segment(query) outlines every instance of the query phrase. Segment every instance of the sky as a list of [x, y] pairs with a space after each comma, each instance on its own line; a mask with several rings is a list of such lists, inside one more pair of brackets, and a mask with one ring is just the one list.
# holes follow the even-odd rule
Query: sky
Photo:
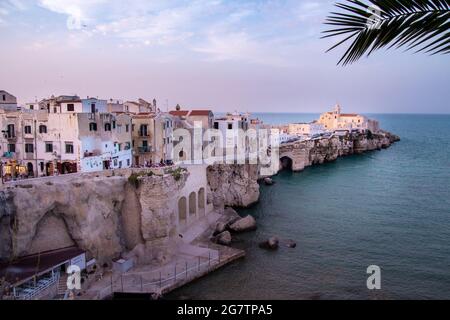
[[346, 112], [377, 113], [450, 113], [450, 60], [448, 55], [431, 56], [398, 50], [388, 51], [383, 50], [350, 66], [344, 67], [336, 65], [345, 47], [325, 53], [338, 39], [321, 39], [321, 32], [327, 28], [323, 24], [328, 13], [335, 10], [334, 1], [324, 0], [127, 0], [0, 0], [0, 62], [0, 88], [14, 94], [22, 104], [53, 95], [71, 94], [128, 100], [156, 98], [161, 109], [165, 110], [179, 104], [184, 108], [209, 109], [216, 111], [285, 112], [323, 112], [339, 102]]

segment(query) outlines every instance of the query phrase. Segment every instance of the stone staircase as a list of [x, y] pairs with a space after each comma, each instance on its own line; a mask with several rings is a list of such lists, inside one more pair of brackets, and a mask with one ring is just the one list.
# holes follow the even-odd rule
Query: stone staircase
[[58, 298], [63, 299], [67, 298], [66, 297], [66, 294], [68, 290], [67, 287], [67, 282], [68, 276], [66, 273], [62, 273], [60, 276], [58, 283], [57, 294]]

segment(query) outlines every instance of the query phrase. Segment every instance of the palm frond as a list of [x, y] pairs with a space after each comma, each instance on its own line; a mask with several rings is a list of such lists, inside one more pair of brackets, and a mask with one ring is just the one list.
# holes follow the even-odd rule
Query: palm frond
[[331, 12], [324, 23], [334, 27], [323, 32], [323, 38], [343, 36], [342, 40], [326, 51], [328, 52], [349, 41], [353, 41], [337, 64], [344, 65], [351, 64], [365, 55], [369, 56], [374, 51], [384, 47], [389, 49], [403, 47], [407, 50], [413, 49], [417, 52], [425, 52], [431, 54], [450, 54], [450, 0], [348, 0], [344, 3], [336, 3], [337, 7], [344, 12]]

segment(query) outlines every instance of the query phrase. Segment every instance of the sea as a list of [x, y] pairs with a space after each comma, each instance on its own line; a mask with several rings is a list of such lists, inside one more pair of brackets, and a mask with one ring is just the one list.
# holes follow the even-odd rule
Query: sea
[[[379, 120], [382, 128], [400, 136], [402, 140], [385, 150], [341, 158], [334, 162], [310, 167], [299, 173], [283, 171], [274, 177], [275, 185], [261, 186], [260, 202], [248, 209], [237, 209], [241, 215], [252, 214], [258, 222], [257, 231], [236, 236], [233, 246], [246, 250], [247, 256], [169, 294], [168, 299], [355, 299], [450, 299], [450, 115], [406, 114], [370, 114], [369, 117]], [[270, 124], [310, 121], [319, 118], [317, 114], [267, 114], [252, 114]], [[274, 235], [283, 240], [291, 239], [297, 243], [296, 249], [281, 245], [277, 251], [267, 251], [259, 248], [257, 244]], [[380, 289], [369, 290], [367, 286], [368, 267], [374, 265], [380, 268]]]

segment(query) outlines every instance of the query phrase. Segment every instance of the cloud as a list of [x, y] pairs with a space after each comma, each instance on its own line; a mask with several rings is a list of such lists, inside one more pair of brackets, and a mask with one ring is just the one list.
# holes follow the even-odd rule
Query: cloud
[[[217, 61], [232, 60], [280, 65], [289, 60], [289, 50], [294, 51], [302, 45], [301, 41], [314, 36], [318, 38], [318, 18], [322, 16], [329, 0], [321, 2], [317, 1], [282, 0], [278, 1], [270, 0], [227, 1], [223, 0], [136, 0], [132, 1], [112, 0], [36, 0], [39, 6], [55, 13], [67, 16], [67, 27], [71, 34], [64, 39], [81, 45], [85, 41], [99, 39], [121, 47], [139, 47], [166, 50], [168, 55], [177, 52], [185, 58], [188, 53], [204, 59]], [[73, 32], [80, 32], [77, 37]], [[62, 32], [60, 28], [56, 32]]]

